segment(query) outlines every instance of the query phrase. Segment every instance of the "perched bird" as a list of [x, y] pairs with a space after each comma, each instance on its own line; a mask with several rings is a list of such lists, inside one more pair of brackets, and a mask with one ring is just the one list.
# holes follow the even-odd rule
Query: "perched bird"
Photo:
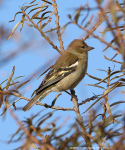
[[35, 94], [37, 94], [24, 106], [23, 110], [26, 111], [31, 108], [36, 101], [40, 98], [42, 99], [47, 96], [50, 92], [58, 92], [65, 91], [69, 89], [71, 90], [75, 88], [84, 77], [87, 70], [88, 58], [88, 51], [89, 51], [95, 48], [91, 47], [89, 47], [84, 41], [79, 39], [75, 39], [75, 40], [71, 42], [66, 51], [60, 56], [56, 62], [51, 68], [47, 75], [45, 75], [45, 76], [39, 87], [35, 90]]

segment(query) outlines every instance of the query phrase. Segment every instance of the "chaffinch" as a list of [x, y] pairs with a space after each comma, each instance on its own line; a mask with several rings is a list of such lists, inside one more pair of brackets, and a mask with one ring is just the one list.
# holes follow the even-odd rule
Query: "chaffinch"
[[75, 88], [84, 77], [87, 70], [88, 60], [88, 51], [89, 51], [95, 48], [91, 47], [89, 47], [84, 41], [79, 39], [75, 39], [75, 40], [71, 42], [67, 49], [58, 59], [55, 64], [51, 67], [49, 72], [46, 74], [38, 88], [35, 90], [35, 94], [37, 94], [24, 106], [23, 110], [26, 111], [31, 108], [36, 101], [40, 98], [40, 100], [47, 96], [50, 92], [58, 92], [65, 91], [69, 89], [71, 90]]

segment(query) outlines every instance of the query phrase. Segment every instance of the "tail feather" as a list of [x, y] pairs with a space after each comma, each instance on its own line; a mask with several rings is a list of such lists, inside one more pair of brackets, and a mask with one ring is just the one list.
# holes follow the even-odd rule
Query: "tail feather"
[[40, 97], [41, 99], [41, 100], [47, 96], [51, 91], [52, 90], [46, 90], [46, 92], [44, 92], [44, 91], [39, 94], [34, 96], [23, 108], [23, 111], [26, 111], [30, 109]]
[[23, 107], [23, 111], [26, 111], [30, 109], [38, 99], [39, 99], [40, 95], [36, 95]]

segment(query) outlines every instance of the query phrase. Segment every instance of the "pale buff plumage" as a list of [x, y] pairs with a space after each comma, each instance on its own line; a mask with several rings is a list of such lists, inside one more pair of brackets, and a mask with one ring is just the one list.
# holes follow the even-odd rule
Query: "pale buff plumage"
[[23, 109], [25, 111], [31, 108], [36, 101], [40, 98], [44, 98], [48, 93], [53, 92], [58, 92], [65, 91], [69, 89], [71, 90], [75, 88], [84, 77], [87, 70], [88, 60], [88, 51], [92, 50], [94, 48], [92, 47], [88, 47], [88, 45], [82, 40], [76, 39], [69, 45], [67, 49], [58, 59], [49, 72], [45, 77], [40, 85], [36, 90], [36, 94], [28, 103]]

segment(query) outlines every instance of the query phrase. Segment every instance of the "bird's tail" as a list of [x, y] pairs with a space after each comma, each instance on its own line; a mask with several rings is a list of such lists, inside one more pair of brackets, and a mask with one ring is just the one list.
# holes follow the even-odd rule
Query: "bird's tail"
[[31, 99], [23, 108], [23, 111], [27, 111], [28, 110], [34, 105], [36, 101], [40, 98], [40, 101], [46, 97], [51, 91], [49, 88], [48, 90], [44, 91], [43, 90], [40, 94], [36, 95], [32, 98]]

